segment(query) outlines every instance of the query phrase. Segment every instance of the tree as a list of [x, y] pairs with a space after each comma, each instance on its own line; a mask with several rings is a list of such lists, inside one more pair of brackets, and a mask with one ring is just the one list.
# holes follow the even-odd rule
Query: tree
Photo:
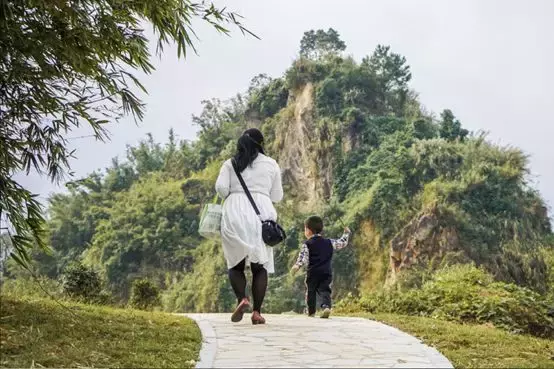
[[152, 134], [148, 132], [146, 140], [141, 140], [137, 147], [127, 146], [127, 157], [129, 161], [133, 166], [138, 175], [141, 176], [151, 172], [160, 171], [164, 166], [164, 155], [162, 147], [159, 143], [155, 143]]
[[451, 110], [445, 109], [441, 114], [441, 120], [439, 126], [439, 131], [440, 137], [450, 141], [460, 139], [462, 142], [469, 133], [468, 130], [462, 128], [459, 120], [457, 120]]
[[312, 30], [305, 32], [303, 37], [301, 40], [300, 55], [307, 58], [315, 59], [338, 54], [346, 49], [346, 44], [341, 40], [337, 31], [329, 27], [328, 31], [320, 30], [322, 29], [316, 31]]
[[197, 244], [197, 234], [199, 205], [188, 203], [182, 192], [180, 182], [166, 179], [161, 172], [145, 175], [127, 191], [119, 194], [106, 210], [109, 216], [95, 227], [92, 240], [84, 245], [87, 249], [84, 254], [85, 264], [99, 266], [110, 288], [120, 296], [128, 297], [131, 281], [137, 276], [141, 278], [150, 274], [161, 275], [165, 272], [183, 270], [187, 262], [186, 251]]
[[376, 78], [380, 89], [379, 94], [380, 99], [385, 109], [392, 109], [395, 113], [400, 114], [403, 109], [408, 96], [408, 84], [412, 77], [410, 69], [405, 57], [390, 51], [390, 46], [378, 45], [371, 57], [363, 59], [362, 66], [366, 67]]
[[278, 111], [286, 106], [288, 100], [289, 92], [285, 85], [285, 81], [280, 78], [273, 79], [264, 74], [260, 74], [252, 79], [246, 96], [248, 100], [247, 107], [247, 111], [250, 113], [255, 113], [262, 120], [268, 117], [275, 115]]
[[206, 100], [202, 101], [203, 109], [199, 116], [193, 115], [192, 120], [193, 124], [200, 127], [198, 139], [194, 144], [195, 157], [196, 163], [194, 168], [198, 170], [203, 168], [212, 160], [220, 155], [225, 148], [240, 135], [243, 130], [247, 128], [245, 119], [246, 103], [242, 95], [238, 94], [236, 96], [225, 101], [221, 101], [217, 99]]
[[412, 76], [409, 65], [406, 64], [407, 62], [405, 57], [395, 53], [390, 52], [390, 46], [378, 45], [370, 58], [364, 58], [362, 64], [367, 66], [374, 74], [380, 78], [386, 91], [398, 90], [407, 88], [407, 84], [411, 80]]
[[137, 0], [133, 1], [118, 0], [47, 1], [33, 0], [8, 1], [0, 0], [0, 143], [0, 213], [5, 212], [15, 231], [13, 257], [20, 265], [27, 265], [30, 259], [28, 252], [35, 244], [45, 249], [42, 208], [35, 196], [11, 177], [22, 169], [28, 173], [33, 170], [56, 182], [62, 179], [69, 168], [68, 161], [72, 154], [67, 145], [67, 132], [86, 123], [99, 141], [107, 139], [106, 124], [128, 114], [139, 120], [143, 117], [144, 105], [132, 90], [133, 86], [145, 91], [140, 82], [129, 70], [137, 69], [150, 74], [153, 70], [148, 44], [141, 22], [150, 22], [157, 37], [157, 54], [161, 55], [166, 44], [173, 42], [177, 44], [178, 57], [186, 57], [188, 49], [195, 50], [193, 39], [195, 35], [192, 25], [193, 20], [200, 19], [211, 25], [219, 32], [228, 33], [227, 24], [235, 25], [244, 33], [252, 34], [241, 25], [237, 14], [220, 9], [209, 3], [195, 3], [188, 0], [162, 1]]

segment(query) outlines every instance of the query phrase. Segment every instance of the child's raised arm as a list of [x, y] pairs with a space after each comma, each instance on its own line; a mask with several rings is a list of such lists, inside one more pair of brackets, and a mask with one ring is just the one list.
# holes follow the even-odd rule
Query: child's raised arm
[[345, 226], [343, 235], [338, 239], [331, 239], [332, 243], [334, 249], [339, 250], [347, 246], [351, 232], [349, 228]]

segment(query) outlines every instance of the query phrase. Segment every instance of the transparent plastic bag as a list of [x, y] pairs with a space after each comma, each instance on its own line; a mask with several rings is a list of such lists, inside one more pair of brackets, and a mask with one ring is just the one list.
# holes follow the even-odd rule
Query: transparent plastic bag
[[221, 236], [222, 205], [218, 201], [217, 195], [214, 199], [213, 203], [205, 204], [200, 218], [199, 230], [198, 231], [201, 236], [207, 238], [217, 238]]

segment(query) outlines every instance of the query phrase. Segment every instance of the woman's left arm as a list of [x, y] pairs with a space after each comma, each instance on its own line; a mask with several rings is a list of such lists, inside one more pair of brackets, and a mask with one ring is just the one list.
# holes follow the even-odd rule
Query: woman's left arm
[[216, 191], [221, 198], [224, 199], [229, 195], [230, 191], [230, 169], [226, 162], [221, 168], [219, 175], [217, 179], [215, 187]]
[[271, 189], [270, 194], [271, 201], [275, 203], [280, 202], [283, 198], [283, 190], [282, 185], [281, 170], [278, 164], [276, 162], [276, 169], [275, 171]]

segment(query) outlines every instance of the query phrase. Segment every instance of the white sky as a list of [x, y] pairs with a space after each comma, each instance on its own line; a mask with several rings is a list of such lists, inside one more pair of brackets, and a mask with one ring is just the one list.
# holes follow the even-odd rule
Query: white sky
[[[126, 144], [135, 144], [150, 131], [158, 141], [166, 141], [168, 131], [172, 126], [180, 138], [194, 139], [196, 130], [191, 123], [191, 114], [199, 114], [202, 100], [216, 97], [224, 99], [246, 89], [252, 77], [260, 72], [279, 77], [296, 57], [302, 32], [313, 29], [334, 27], [347, 45], [347, 52], [359, 60], [372, 52], [378, 43], [391, 45], [393, 51], [406, 56], [413, 73], [412, 87], [420, 93], [420, 99], [427, 108], [437, 113], [449, 107], [468, 130], [488, 130], [490, 139], [499, 144], [517, 146], [529, 154], [534, 183], [550, 205], [554, 205], [554, 143], [554, 122], [552, 116], [554, 76], [554, 0], [512, 0], [295, 0], [218, 0], [215, 4], [226, 6], [245, 17], [244, 23], [262, 39], [244, 37], [237, 31], [230, 37], [223, 36], [204, 26], [197, 28], [200, 39], [198, 46], [199, 56], [191, 56], [185, 61], [176, 59], [176, 48], [167, 48], [164, 57], [155, 61], [157, 72], [142, 78], [150, 94], [144, 99], [148, 106], [144, 121], [137, 127], [130, 118], [110, 127], [112, 141], [105, 144], [89, 139], [74, 140], [77, 159], [72, 161], [72, 169], [78, 177], [109, 165], [113, 156], [124, 155]], [[36, 175], [26, 176], [20, 175], [20, 182], [45, 198], [58, 188]], [[89, 133], [85, 130], [76, 130], [69, 136], [78, 136]]]

